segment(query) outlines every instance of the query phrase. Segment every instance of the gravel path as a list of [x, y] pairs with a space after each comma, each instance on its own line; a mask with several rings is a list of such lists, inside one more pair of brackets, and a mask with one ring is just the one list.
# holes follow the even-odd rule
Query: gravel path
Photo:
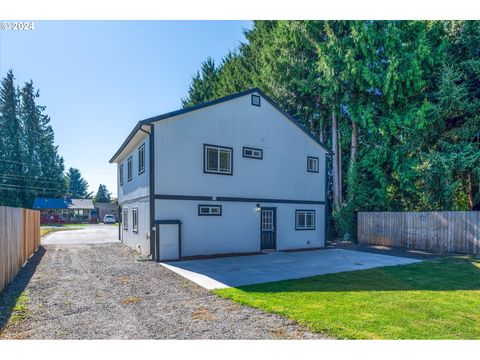
[[[73, 245], [43, 245], [0, 298], [0, 330], [0, 338], [55, 339], [265, 339], [288, 338], [322, 338], [320, 334], [312, 334], [299, 325], [281, 317], [237, 304], [214, 295], [156, 263], [147, 261], [138, 262], [134, 252], [119, 243], [94, 245], [77, 244]], [[26, 309], [17, 309], [10, 314], [13, 301], [24, 289]]]

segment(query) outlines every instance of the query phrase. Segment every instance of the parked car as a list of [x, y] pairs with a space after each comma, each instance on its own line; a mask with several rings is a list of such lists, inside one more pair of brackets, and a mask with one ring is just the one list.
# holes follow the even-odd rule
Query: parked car
[[104, 224], [114, 224], [116, 223], [114, 215], [108, 214], [104, 216], [103, 220]]

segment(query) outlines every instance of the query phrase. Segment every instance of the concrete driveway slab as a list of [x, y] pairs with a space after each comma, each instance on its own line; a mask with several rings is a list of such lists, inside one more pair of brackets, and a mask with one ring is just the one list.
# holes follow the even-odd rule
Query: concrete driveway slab
[[340, 249], [324, 249], [324, 250], [293, 252], [275, 252], [259, 255], [233, 257], [201, 260], [194, 260], [164, 263], [162, 265], [209, 290], [268, 282], [295, 279], [325, 274], [374, 268], [377, 267], [409, 264], [421, 261], [416, 259]]
[[118, 226], [98, 224], [100, 225], [90, 225], [83, 227], [70, 230], [64, 230], [50, 233], [43, 237], [41, 243], [45, 245], [67, 245], [71, 244], [80, 245], [88, 245], [101, 244], [116, 243], [120, 242], [118, 239]]

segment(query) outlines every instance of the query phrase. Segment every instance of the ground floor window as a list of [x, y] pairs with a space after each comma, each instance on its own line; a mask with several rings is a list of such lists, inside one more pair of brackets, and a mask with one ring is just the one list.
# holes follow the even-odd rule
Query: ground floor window
[[221, 216], [222, 214], [222, 206], [220, 205], [198, 205], [198, 215], [201, 216]]
[[132, 231], [134, 232], [138, 232], [138, 208], [133, 208], [132, 211]]
[[315, 210], [296, 210], [296, 222], [295, 229], [298, 230], [315, 230]]
[[123, 210], [123, 220], [122, 218], [123, 224], [123, 228], [124, 230], [128, 230], [128, 210], [129, 209], [125, 208]]

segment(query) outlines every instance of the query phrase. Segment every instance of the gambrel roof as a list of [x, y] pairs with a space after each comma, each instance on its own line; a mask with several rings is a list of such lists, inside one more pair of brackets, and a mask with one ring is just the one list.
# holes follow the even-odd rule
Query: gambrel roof
[[271, 98], [258, 88], [253, 88], [248, 90], [240, 92], [220, 98], [190, 107], [166, 113], [139, 121], [135, 127], [121, 146], [110, 160], [109, 162], [113, 163], [117, 157], [118, 157], [139, 130], [140, 131], [144, 125], [149, 125], [155, 122], [173, 117], [193, 111], [221, 103], [247, 95], [254, 93], [258, 93], [260, 95], [288, 119], [293, 122], [296, 126], [313, 140], [329, 154], [332, 152], [316, 137], [297, 120], [292, 116], [280, 108]]

